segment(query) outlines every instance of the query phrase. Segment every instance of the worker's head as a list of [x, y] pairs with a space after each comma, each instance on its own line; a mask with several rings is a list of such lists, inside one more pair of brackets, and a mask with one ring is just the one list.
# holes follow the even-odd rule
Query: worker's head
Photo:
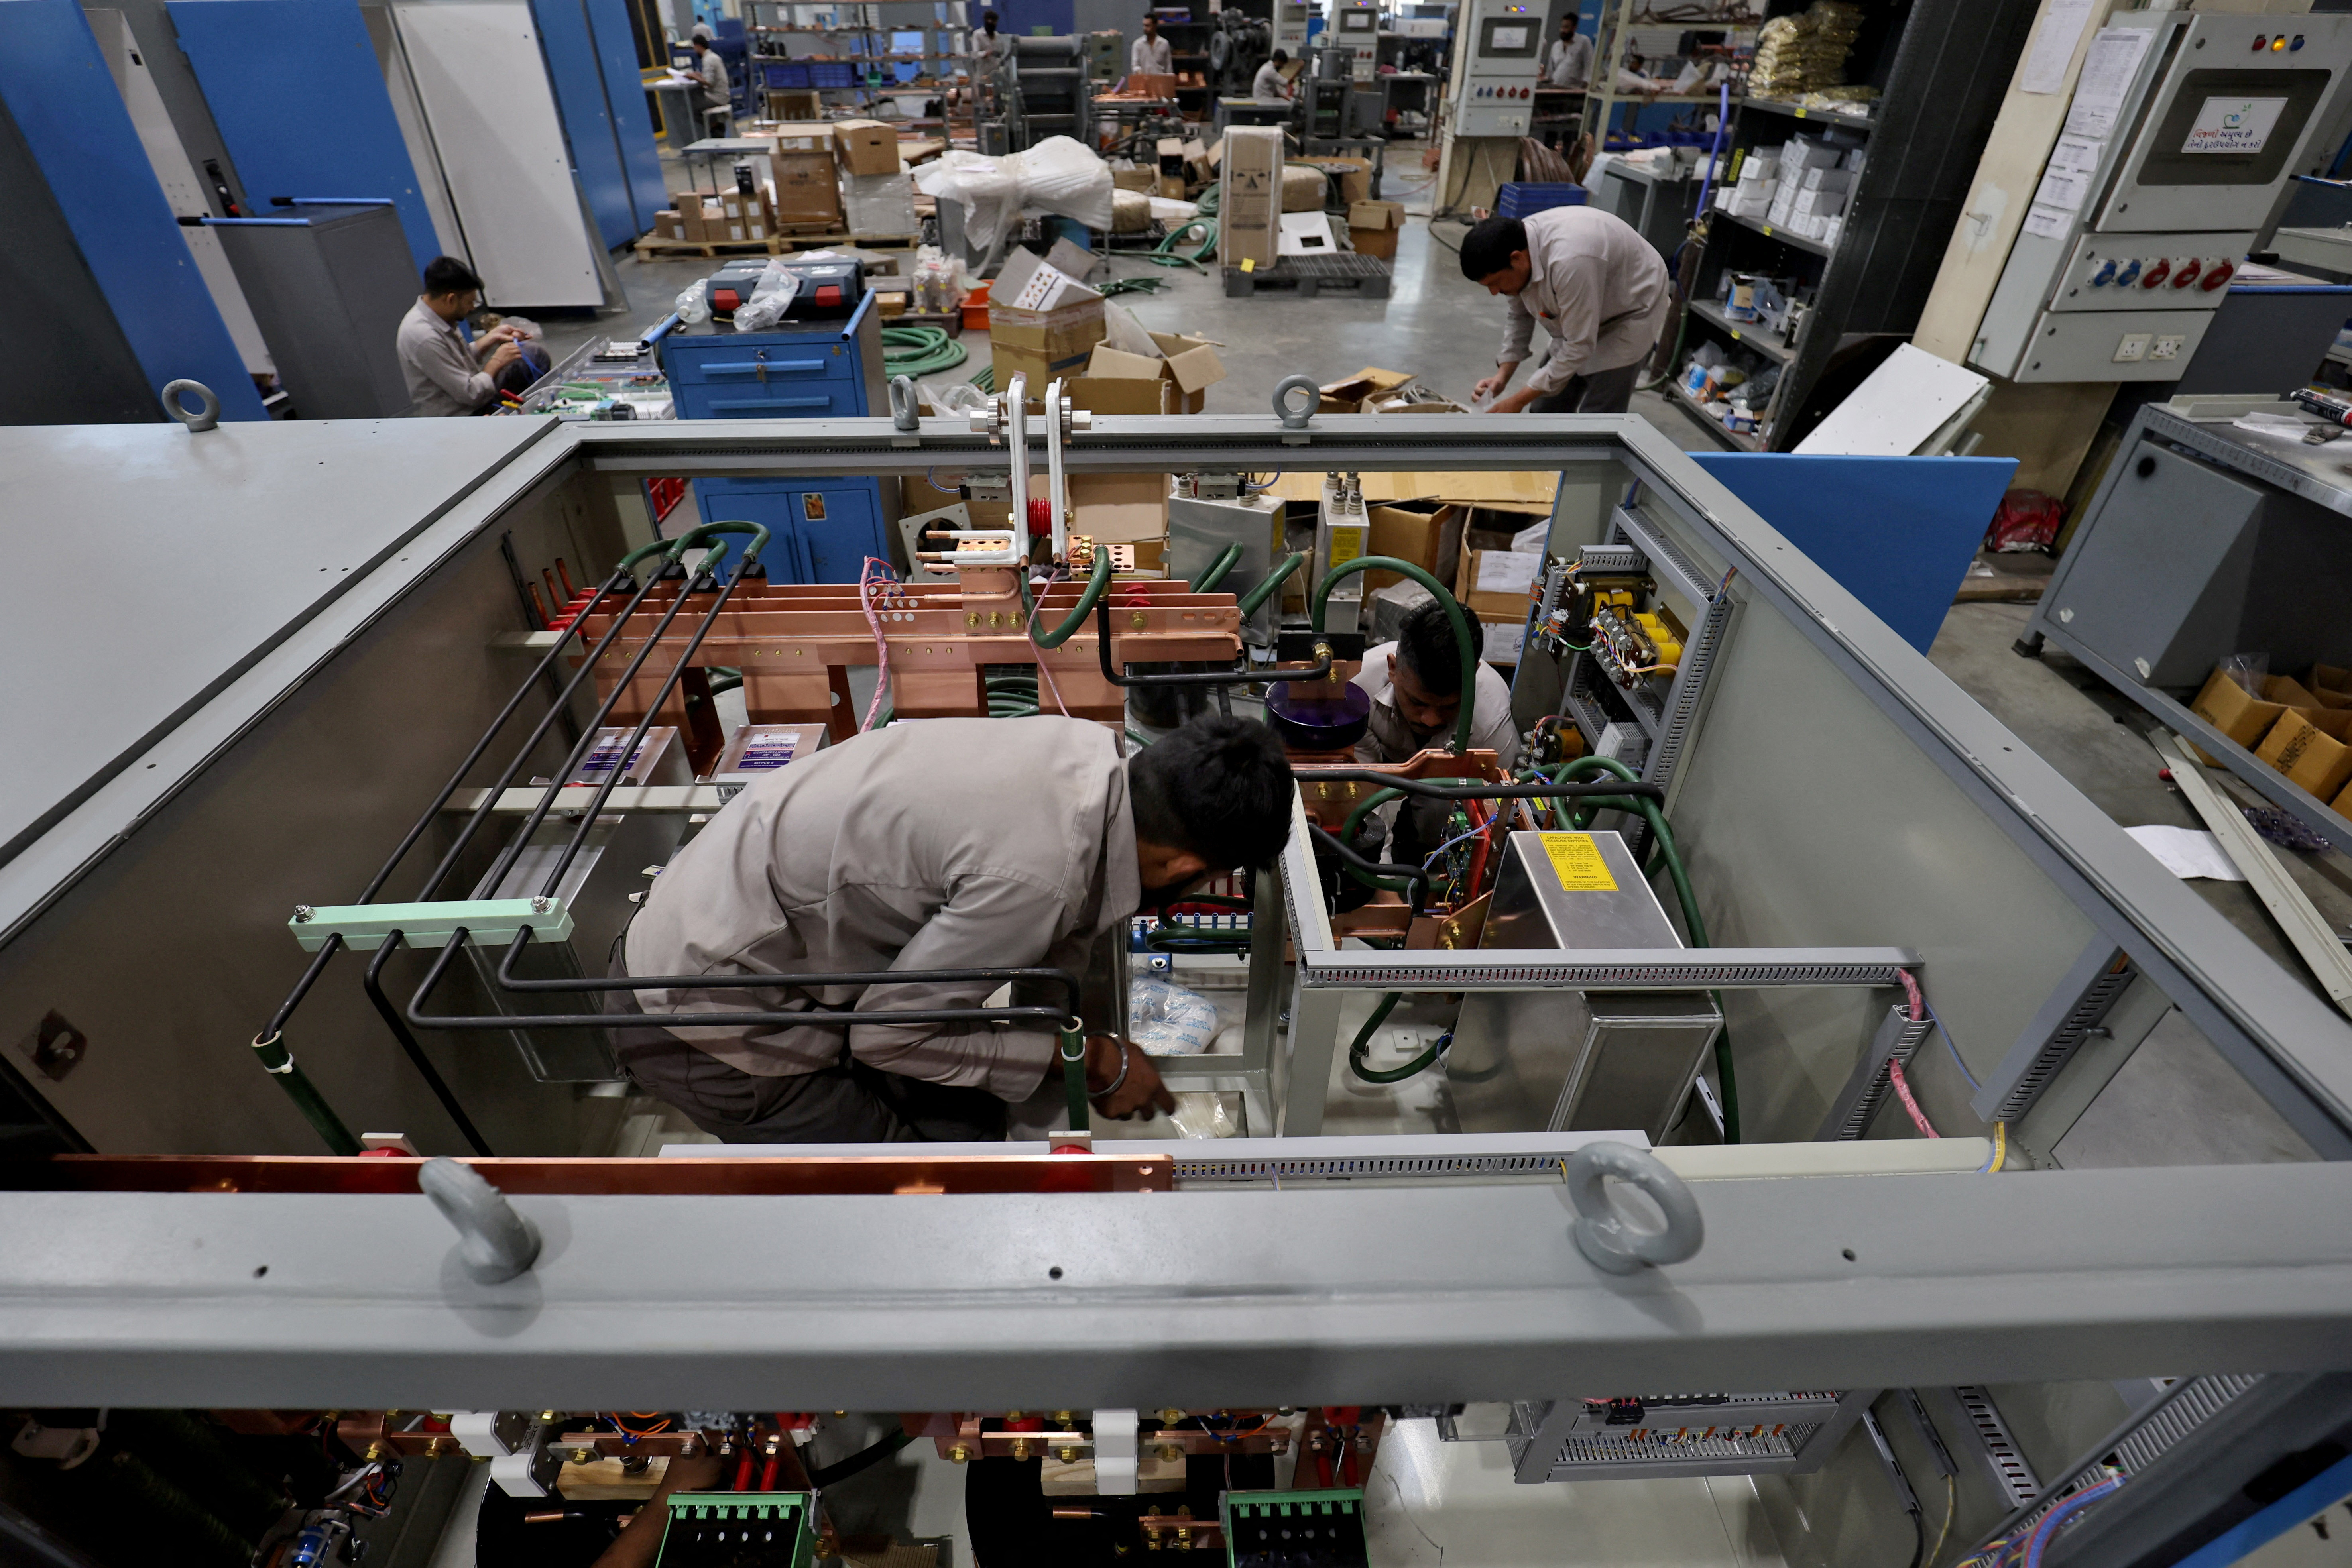
[[709, 39], [698, 33], [689, 40], [692, 49], [698, 57], [709, 49]]
[[1199, 717], [1128, 758], [1127, 774], [1145, 906], [1164, 905], [1203, 879], [1241, 867], [1267, 867], [1276, 859], [1289, 832], [1295, 786], [1286, 755], [1272, 731], [1261, 724], [1227, 716], [1209, 715]]
[[707, 22], [697, 21], [690, 30], [690, 39], [696, 41], [707, 41], [713, 37], [712, 29]]
[[[1411, 612], [1401, 626], [1395, 651], [1388, 655], [1391, 705], [1417, 739], [1428, 742], [1455, 727], [1464, 697], [1458, 642], [1444, 606], [1433, 598]], [[1469, 626], [1474, 653], [1483, 652], [1483, 630], [1476, 614], [1465, 605], [1460, 612]]]
[[998, 31], [1000, 20], [999, 14], [993, 10], [987, 10], [982, 13], [982, 22], [984, 29], [988, 34], [994, 35]]
[[1490, 294], [1516, 296], [1525, 288], [1531, 276], [1526, 225], [1517, 218], [1492, 216], [1476, 223], [1466, 234], [1460, 248], [1460, 264], [1464, 277], [1485, 287]]
[[481, 280], [463, 261], [446, 256], [437, 257], [428, 264], [423, 272], [424, 298], [428, 308], [446, 321], [455, 322], [471, 312], [478, 301]]
[[1285, 65], [1288, 62], [1289, 57], [1285, 50], [1277, 48], [1271, 54], [1271, 63], [1278, 67]]
[[1563, 41], [1573, 37], [1578, 30], [1578, 17], [1576, 13], [1571, 12], [1562, 16], [1560, 20], [1559, 36]]
[[1141, 22], [1142, 36], [1147, 38], [1155, 38], [1158, 34], [1158, 24], [1156, 16], [1147, 13]]

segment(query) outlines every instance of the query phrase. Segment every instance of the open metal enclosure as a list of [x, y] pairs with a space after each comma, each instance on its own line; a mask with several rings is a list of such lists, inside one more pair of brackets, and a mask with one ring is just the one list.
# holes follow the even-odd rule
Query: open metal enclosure
[[[446, 1228], [422, 1197], [355, 1194], [16, 1192], [0, 1210], [0, 1396], [31, 1404], [367, 1405], [476, 1408], [698, 1402], [885, 1409], [1493, 1400], [1538, 1405], [1607, 1390], [1920, 1390], [1960, 1454], [1958, 1540], [2050, 1499], [2165, 1406], [2103, 1380], [2227, 1374], [2242, 1381], [2206, 1413], [2352, 1363], [2352, 1180], [2337, 1162], [2352, 1145], [2352, 1027], [2238, 933], [1826, 575], [1636, 418], [1407, 420], [1100, 419], [1063, 453], [1070, 472], [1539, 468], [1561, 475], [1549, 549], [1635, 551], [1709, 639], [1659, 712], [1644, 775], [1663, 788], [1715, 946], [1378, 952], [1333, 941], [1310, 866], [1260, 879], [1245, 1090], [1286, 1135], [1323, 1130], [1340, 1028], [1367, 991], [1717, 993], [1733, 1045], [1748, 1144], [1819, 1149], [1685, 1150], [1707, 1239], [1690, 1260], [1621, 1278], [1578, 1250], [1568, 1197], [1546, 1169], [1482, 1180], [1036, 1195], [520, 1197], [551, 1245], [524, 1279], [481, 1286], [454, 1267]], [[786, 421], [648, 426], [509, 419], [0, 433], [22, 516], [80, 517], [72, 556], [121, 561], [107, 629], [42, 570], [9, 580], [0, 632], [22, 664], [62, 673], [28, 689], [24, 764], [0, 800], [0, 979], [12, 1085], [102, 1154], [299, 1153], [315, 1141], [247, 1045], [304, 967], [289, 913], [355, 894], [530, 667], [525, 585], [559, 557], [583, 582], [649, 538], [638, 480], [1006, 471], [1012, 455], [952, 422]], [[2150, 1040], [2233, 1074], [2253, 1092], [2231, 1164], [2082, 1170], [2064, 1139]], [[427, 1152], [460, 1148], [453, 1125], [395, 1048], [343, 959], [286, 1036], [306, 1072], [359, 1125], [407, 1132]], [[456, 1034], [425, 1046], [501, 1155], [599, 1153], [618, 1103], [590, 1082], [541, 1082], [509, 1039]], [[1763, 1487], [1781, 1534], [1832, 1563], [1891, 1559], [1909, 1535], [1860, 1426]], [[1925, 1113], [1956, 1140], [2005, 1123], [2014, 1180], [1922, 1173], [1883, 1117], [1888, 1061], [1904, 1061]], [[1532, 654], [1514, 687], [1522, 724], [1579, 699], [1575, 668]], [[1890, 1013], [1904, 968], [1918, 973], [1953, 1053]], [[614, 1351], [618, 1325], [697, 1301], [696, 1331]], [[397, 951], [385, 987], [407, 998], [432, 954]], [[1915, 1477], [1930, 1473], [1921, 1437], [1893, 1420], [1887, 1437]], [[2178, 1420], [2147, 1461], [2177, 1463], [2202, 1427]], [[397, 872], [413, 882], [448, 845], [428, 832]], [[2253, 1165], [2258, 1135], [2282, 1141], [2304, 1164]]]

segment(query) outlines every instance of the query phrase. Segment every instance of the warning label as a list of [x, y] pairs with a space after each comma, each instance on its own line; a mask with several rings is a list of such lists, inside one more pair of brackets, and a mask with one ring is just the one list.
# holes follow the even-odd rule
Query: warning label
[[1592, 834], [1568, 832], [1545, 832], [1540, 835], [1547, 856], [1563, 891], [1616, 891], [1618, 886]]

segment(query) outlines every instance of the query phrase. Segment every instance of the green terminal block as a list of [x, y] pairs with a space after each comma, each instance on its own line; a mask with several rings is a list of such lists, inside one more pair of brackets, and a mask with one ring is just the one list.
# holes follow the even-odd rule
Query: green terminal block
[[816, 1545], [811, 1494], [803, 1492], [731, 1493], [672, 1494], [667, 1500], [668, 1517], [655, 1568], [812, 1568]]
[[489, 946], [510, 941], [519, 930], [530, 929], [537, 942], [559, 942], [570, 937], [574, 925], [562, 898], [527, 898], [330, 906], [299, 906], [288, 926], [301, 948], [315, 952], [332, 936], [341, 936], [347, 948], [370, 952], [381, 946], [390, 932], [400, 932], [403, 946], [420, 948], [446, 946], [454, 932], [463, 927], [470, 946]]
[[1229, 1568], [1366, 1568], [1368, 1559], [1363, 1514], [1364, 1492], [1360, 1489], [1226, 1493], [1221, 1503]]

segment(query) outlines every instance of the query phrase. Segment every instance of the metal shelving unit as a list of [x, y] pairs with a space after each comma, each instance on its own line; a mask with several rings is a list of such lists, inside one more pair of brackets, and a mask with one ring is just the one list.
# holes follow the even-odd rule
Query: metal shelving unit
[[[1915, 329], [1968, 191], [1980, 150], [2032, 27], [2035, 0], [1900, 0], [1869, 7], [1846, 72], [1847, 81], [1879, 88], [1880, 97], [1869, 107], [1817, 107], [1783, 99], [1735, 97], [1726, 172], [1750, 149], [1815, 133], [1865, 152], [1834, 240], [1827, 244], [1717, 208], [1707, 213], [1675, 383], [1692, 349], [1711, 339], [1755, 353], [1780, 366], [1780, 380], [1754, 436], [1731, 432], [1709, 416], [1704, 421], [1723, 444], [1735, 450], [1789, 451]], [[1723, 277], [1731, 271], [1795, 278], [1811, 296], [1804, 323], [1791, 346], [1760, 340], [1713, 305]], [[1766, 0], [1769, 16], [1801, 11], [1806, 0]]]
[[[747, 32], [754, 42], [751, 63], [755, 73], [762, 61], [778, 57], [759, 53], [761, 45], [771, 39], [819, 39], [828, 59], [810, 61], [805, 55], [785, 54], [794, 63], [852, 66], [860, 78], [853, 85], [808, 88], [825, 96], [844, 95], [862, 104], [895, 93], [950, 85], [955, 69], [969, 60], [958, 47], [965, 26], [955, 16], [968, 6], [947, 0], [853, 0], [841, 4], [812, 4], [805, 0], [744, 0]], [[920, 31], [926, 47], [919, 52], [894, 51], [887, 47], [894, 33]], [[919, 60], [922, 68], [914, 82], [896, 83], [889, 66]], [[885, 79], [878, 88], [866, 79], [870, 68], [883, 66]], [[854, 48], [833, 47], [843, 41], [854, 42]]]

